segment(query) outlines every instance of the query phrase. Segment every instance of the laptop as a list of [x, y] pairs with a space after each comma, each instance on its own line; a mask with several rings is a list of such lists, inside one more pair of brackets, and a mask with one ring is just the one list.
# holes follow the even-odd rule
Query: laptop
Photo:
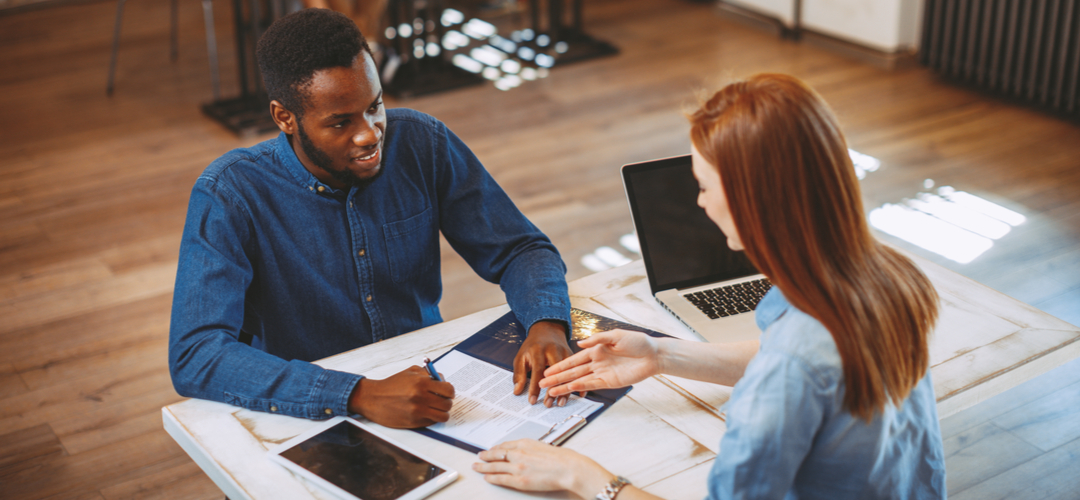
[[750, 262], [744, 253], [731, 250], [723, 233], [697, 204], [699, 186], [692, 172], [691, 156], [681, 156], [624, 165], [621, 170], [625, 190], [652, 294], [661, 305], [703, 339], [710, 342], [729, 342], [759, 338], [760, 332], [755, 323], [753, 310], [771, 284]]

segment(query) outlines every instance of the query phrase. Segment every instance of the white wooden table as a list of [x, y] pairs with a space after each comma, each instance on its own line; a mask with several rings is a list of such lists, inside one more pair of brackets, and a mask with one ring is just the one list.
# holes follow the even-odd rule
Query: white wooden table
[[[931, 345], [931, 362], [940, 418], [946, 417], [1080, 356], [1080, 329], [932, 263], [912, 256], [937, 287], [944, 306]], [[591, 424], [577, 433], [564, 446], [581, 452], [648, 491], [667, 498], [704, 498], [706, 478], [726, 427], [719, 408], [729, 398], [731, 388], [660, 375], [643, 382]], [[332, 498], [318, 488], [298, 478], [266, 457], [266, 450], [302, 432], [318, 422], [256, 412], [210, 401], [188, 400], [163, 408], [164, 427], [230, 499], [265, 499]], [[420, 362], [425, 355], [434, 358], [504, 314], [509, 309], [504, 305], [319, 361], [320, 366], [382, 378]], [[574, 307], [685, 338], [697, 337], [665, 311], [651, 298], [642, 262], [636, 262], [572, 282], [569, 289]], [[462, 477], [432, 498], [500, 499], [532, 496], [486, 484], [471, 468], [475, 455], [410, 431], [383, 428], [384, 432], [457, 470]]]

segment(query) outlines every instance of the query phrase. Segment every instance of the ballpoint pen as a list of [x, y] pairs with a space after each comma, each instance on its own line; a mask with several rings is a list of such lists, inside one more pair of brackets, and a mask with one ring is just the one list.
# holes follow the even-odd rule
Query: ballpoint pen
[[439, 381], [443, 381], [443, 379], [438, 373], [435, 369], [432, 361], [426, 356], [423, 361], [424, 361], [425, 367], [428, 372], [432, 380]]

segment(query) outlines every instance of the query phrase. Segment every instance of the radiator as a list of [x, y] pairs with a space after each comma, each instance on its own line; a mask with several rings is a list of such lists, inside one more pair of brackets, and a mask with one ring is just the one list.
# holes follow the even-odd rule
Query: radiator
[[994, 93], [1013, 98], [1075, 118], [1080, 116], [1078, 85], [1080, 78], [1080, 0], [925, 0], [920, 62], [947, 78], [967, 83]]

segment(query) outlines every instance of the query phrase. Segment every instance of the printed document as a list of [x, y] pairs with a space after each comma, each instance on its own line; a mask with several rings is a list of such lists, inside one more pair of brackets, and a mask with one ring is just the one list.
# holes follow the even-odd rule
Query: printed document
[[455, 350], [450, 352], [435, 362], [435, 368], [455, 389], [455, 397], [448, 422], [431, 425], [428, 429], [483, 449], [488, 449], [502, 442], [523, 438], [530, 438], [548, 441], [573, 428], [604, 405], [573, 394], [563, 407], [546, 408], [542, 403], [546, 389], [541, 393], [536, 405], [529, 405], [527, 391], [519, 396], [513, 395], [513, 373], [504, 369]]

